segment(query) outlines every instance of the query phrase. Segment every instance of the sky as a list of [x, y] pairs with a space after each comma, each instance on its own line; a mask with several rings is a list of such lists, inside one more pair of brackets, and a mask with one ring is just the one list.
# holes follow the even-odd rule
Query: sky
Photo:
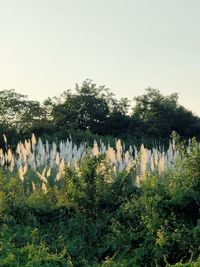
[[80, 84], [87, 78], [91, 79], [98, 85], [105, 85], [115, 94], [117, 98], [126, 97], [130, 99], [145, 93], [145, 88], [152, 87], [160, 90], [162, 94], [167, 95], [174, 93], [179, 93], [179, 103], [191, 110], [196, 114], [200, 116], [200, 18], [199, 14], [200, 6], [200, 0], [55, 0], [0, 0], [0, 90], [9, 89], [14, 89], [18, 92], [29, 96], [30, 99], [42, 101], [49, 96], [58, 96], [67, 89], [74, 89], [76, 83]]

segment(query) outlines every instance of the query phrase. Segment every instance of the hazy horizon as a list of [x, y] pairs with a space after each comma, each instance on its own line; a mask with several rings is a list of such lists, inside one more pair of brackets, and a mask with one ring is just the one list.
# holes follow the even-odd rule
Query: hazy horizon
[[198, 32], [200, 21], [199, 12], [200, 2], [196, 0], [187, 1], [173, 0], [162, 2], [158, 0], [149, 1], [145, 0], [103, 0], [99, 1], [95, 0], [76, 1], [62, 0], [37, 0], [33, 1], [27, 0], [9, 0], [0, 2], [0, 27], [1, 31], [0, 38], [0, 90], [13, 88], [18, 92], [28, 95], [30, 99], [43, 101], [46, 97], [57, 96], [67, 89], [75, 89], [75, 83], [81, 84], [87, 78], [91, 79], [98, 85], [106, 85], [118, 98], [125, 97], [132, 99], [136, 96], [144, 94], [146, 87], [158, 88], [165, 96], [175, 92], [179, 94], [179, 103], [200, 116], [200, 106], [198, 102], [200, 78], [199, 72], [200, 58], [199, 52], [200, 36]]

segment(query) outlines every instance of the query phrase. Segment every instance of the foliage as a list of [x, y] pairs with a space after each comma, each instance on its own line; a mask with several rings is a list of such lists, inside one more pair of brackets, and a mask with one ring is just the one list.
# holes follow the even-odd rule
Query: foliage
[[189, 111], [182, 106], [178, 104], [178, 94], [172, 94], [168, 96], [163, 96], [158, 89], [147, 88], [145, 94], [141, 96], [135, 98], [136, 104], [133, 110], [133, 117], [137, 119], [140, 123], [140, 130], [141, 134], [144, 134], [155, 138], [168, 139], [172, 131], [175, 131], [185, 138], [193, 136], [199, 136], [199, 128], [200, 122], [199, 118], [193, 115], [191, 111]]
[[[136, 103], [131, 115], [129, 99], [117, 100], [109, 90], [103, 86], [98, 86], [87, 79], [79, 88], [78, 84], [74, 93], [67, 91], [59, 98], [48, 98], [42, 104], [36, 101], [30, 101], [27, 97], [12, 90], [0, 91], [0, 133], [5, 133], [9, 142], [5, 141], [5, 136], [1, 135], [0, 147], [4, 149], [0, 151], [1, 168], [0, 173], [0, 266], [85, 266], [98, 267], [103, 266], [166, 267], [196, 267], [200, 265], [200, 147], [197, 141], [200, 136], [200, 119], [179, 104], [177, 94], [163, 96], [159, 90], [148, 88], [144, 95], [135, 98]], [[180, 133], [180, 138], [174, 134], [175, 141], [168, 150], [159, 154], [157, 150], [147, 150], [142, 146], [138, 155], [140, 159], [131, 157], [132, 166], [124, 165], [125, 157], [120, 148], [114, 150], [110, 147], [112, 161], [103, 153], [86, 153], [79, 163], [76, 157], [80, 154], [77, 146], [72, 147], [76, 153], [70, 155], [75, 168], [62, 162], [60, 155], [55, 149], [59, 163], [48, 178], [44, 177], [47, 171], [40, 168], [39, 178], [33, 170], [27, 172], [27, 176], [19, 178], [19, 173], [14, 169], [10, 172], [13, 163], [11, 155], [19, 141], [24, 138], [29, 138], [32, 132], [50, 141], [56, 140], [52, 147], [58, 145], [59, 141], [72, 136], [78, 145], [86, 141], [88, 151], [96, 138], [97, 143], [114, 144], [116, 136], [126, 140], [127, 147], [135, 142], [139, 147], [141, 140], [151, 148], [154, 141], [167, 143], [172, 130]], [[31, 153], [26, 154], [25, 144], [20, 143], [23, 155], [21, 159], [26, 160], [22, 165], [25, 169], [29, 156], [34, 156], [35, 149], [39, 156], [34, 158], [40, 166], [44, 146], [39, 141], [39, 146], [30, 146], [27, 140], [26, 145]], [[180, 139], [196, 136], [188, 146]], [[171, 167], [163, 168], [163, 162]], [[62, 178], [56, 175], [62, 173]], [[128, 156], [132, 153], [130, 148]], [[2, 163], [4, 157], [7, 161]]]
[[[162, 95], [160, 91], [152, 88], [148, 88], [143, 95], [135, 97], [135, 105], [133, 108], [131, 102], [128, 98], [122, 98], [118, 100], [110, 90], [104, 86], [98, 86], [91, 80], [86, 79], [80, 86], [76, 84], [75, 91], [67, 90], [59, 97], [48, 98], [42, 102], [28, 100], [27, 96], [18, 93], [13, 90], [6, 90], [0, 91], [0, 132], [4, 133], [8, 136], [16, 136], [12, 140], [12, 145], [14, 145], [22, 139], [26, 138], [33, 132], [45, 140], [59, 140], [66, 139], [72, 133], [79, 136], [83, 140], [87, 135], [88, 141], [95, 135], [102, 139], [120, 138], [130, 145], [132, 143], [139, 145], [143, 143], [151, 147], [155, 141], [168, 143], [171, 132], [176, 131], [181, 137], [186, 139], [195, 136], [200, 139], [200, 119], [190, 111], [178, 104], [178, 94], [173, 94], [166, 96]], [[133, 112], [129, 112], [132, 108]]]
[[77, 170], [66, 166], [64, 177], [45, 191], [38, 187], [33, 191], [26, 191], [16, 174], [11, 174], [7, 172], [1, 172], [0, 177], [0, 266], [114, 266], [144, 266], [148, 267], [159, 266], [181, 266], [194, 267], [199, 266], [200, 220], [199, 208], [200, 204], [200, 150], [199, 143], [193, 138], [189, 148], [178, 142], [175, 147], [180, 151], [174, 168], [161, 173], [155, 172], [148, 172], [139, 188], [137, 184], [136, 170], [113, 172], [112, 164], [102, 153], [97, 156], [86, 156]]

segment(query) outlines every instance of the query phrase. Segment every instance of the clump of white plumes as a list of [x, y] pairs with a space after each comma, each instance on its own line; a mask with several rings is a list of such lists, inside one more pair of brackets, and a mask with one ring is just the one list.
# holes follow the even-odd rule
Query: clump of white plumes
[[[34, 171], [41, 181], [43, 190], [46, 192], [48, 188], [48, 179], [51, 175], [55, 175], [55, 180], [59, 181], [65, 173], [65, 167], [68, 166], [75, 169], [78, 172], [82, 160], [85, 155], [89, 153], [97, 157], [103, 153], [106, 155], [107, 160], [109, 160], [113, 167], [113, 171], [116, 173], [125, 171], [129, 173], [133, 166], [136, 170], [136, 175], [137, 177], [136, 182], [139, 187], [141, 181], [151, 172], [156, 172], [160, 174], [165, 171], [174, 167], [174, 163], [179, 154], [178, 150], [176, 150], [174, 142], [170, 143], [169, 149], [165, 152], [164, 152], [157, 148], [148, 149], [142, 144], [139, 150], [134, 146], [131, 146], [126, 150], [120, 139], [116, 141], [116, 146], [105, 145], [101, 140], [99, 145], [95, 140], [93, 146], [90, 150], [86, 149], [87, 144], [83, 143], [78, 146], [68, 139], [57, 144], [54, 141], [51, 145], [47, 140], [44, 144], [41, 139], [36, 140], [34, 133], [30, 140], [26, 140], [18, 143], [15, 154], [10, 148], [5, 151], [0, 148], [0, 168], [4, 168], [12, 172], [17, 169], [20, 178], [23, 183], [29, 170]], [[37, 187], [33, 181], [32, 185], [33, 191]], [[4, 136], [4, 142], [7, 144], [6, 136]]]

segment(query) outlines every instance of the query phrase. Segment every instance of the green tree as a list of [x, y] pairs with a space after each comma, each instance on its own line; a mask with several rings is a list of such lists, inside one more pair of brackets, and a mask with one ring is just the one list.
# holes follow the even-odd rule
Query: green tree
[[59, 127], [77, 128], [83, 130], [89, 129], [91, 131], [97, 133], [102, 133], [102, 130], [109, 113], [109, 109], [108, 104], [106, 98], [106, 89], [102, 86], [98, 87], [89, 80], [85, 80], [80, 88], [77, 84], [76, 87], [76, 93], [74, 94], [70, 91], [65, 92], [64, 97], [64, 103], [59, 104], [54, 107], [52, 113], [55, 122]]
[[8, 90], [0, 91], [0, 122], [1, 124], [6, 126], [7, 127], [12, 127], [18, 130], [21, 130], [27, 128], [31, 128], [34, 124], [43, 119], [45, 114], [43, 109], [38, 101], [32, 101], [28, 100], [27, 96], [17, 93], [13, 88], [12, 90]]
[[178, 133], [183, 137], [187, 138], [191, 136], [199, 135], [200, 127], [200, 120], [194, 114], [178, 104], [178, 97], [177, 93], [166, 96], [162, 95], [158, 89], [147, 88], [145, 94], [141, 96], [135, 97], [136, 104], [133, 110], [133, 118], [140, 122], [140, 130], [141, 134], [158, 139], [168, 139], [172, 131], [176, 131]]

